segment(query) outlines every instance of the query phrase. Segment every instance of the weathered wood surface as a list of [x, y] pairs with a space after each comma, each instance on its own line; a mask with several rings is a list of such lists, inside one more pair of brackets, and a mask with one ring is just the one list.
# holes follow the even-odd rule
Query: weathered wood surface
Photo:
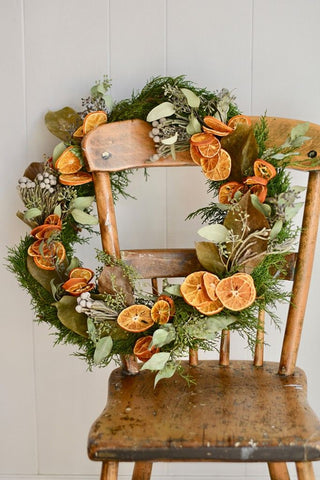
[[[124, 121], [101, 125], [87, 134], [83, 139], [82, 146], [86, 159], [88, 170], [92, 172], [99, 171], [107, 171], [112, 172], [126, 169], [171, 166], [196, 166], [192, 160], [189, 151], [178, 152], [175, 161], [170, 155], [155, 162], [149, 162], [149, 157], [156, 153], [153, 140], [149, 137], [149, 133], [152, 127], [148, 123], [138, 119]], [[311, 137], [299, 150], [300, 154], [297, 158], [301, 165], [293, 168], [301, 170], [319, 170], [320, 166], [312, 166], [312, 160], [308, 156], [309, 151], [314, 150], [320, 155], [320, 126], [311, 122], [307, 135]], [[288, 134], [292, 128], [303, 121], [274, 117], [266, 117], [269, 129], [269, 146], [280, 145], [285, 141]], [[256, 115], [251, 118], [254, 124], [260, 119]]]
[[305, 461], [320, 459], [320, 423], [307, 403], [305, 374], [298, 368], [295, 375], [287, 377], [277, 375], [278, 363], [265, 362], [264, 368], [254, 367], [250, 361], [232, 361], [229, 367], [223, 367], [214, 361], [203, 361], [196, 367], [185, 366], [189, 374], [194, 377], [196, 383], [189, 386], [178, 374], [153, 388], [154, 373], [143, 371], [135, 377], [123, 376], [121, 369], [114, 370], [110, 377], [108, 403], [104, 411], [91, 428], [88, 451], [91, 459], [96, 460], [150, 461], [155, 460], [191, 460], [264, 461], [268, 462]]

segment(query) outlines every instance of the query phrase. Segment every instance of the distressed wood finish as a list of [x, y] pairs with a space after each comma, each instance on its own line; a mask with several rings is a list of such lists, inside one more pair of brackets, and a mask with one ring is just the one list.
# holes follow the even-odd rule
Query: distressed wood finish
[[296, 468], [298, 479], [299, 480], [315, 480], [315, 477], [313, 469], [312, 463], [308, 462], [297, 462], [296, 464]]
[[223, 366], [228, 366], [230, 362], [230, 331], [226, 330], [222, 330], [221, 335], [220, 347], [219, 360], [219, 364]]
[[224, 367], [213, 361], [203, 361], [196, 367], [184, 365], [188, 374], [197, 382], [189, 386], [179, 375], [160, 383], [154, 390], [154, 374], [145, 370], [135, 377], [123, 376], [121, 369], [114, 370], [110, 377], [108, 402], [104, 411], [94, 424], [90, 433], [89, 455], [92, 460], [152, 461], [172, 459], [179, 460], [187, 459], [192, 460], [264, 461], [269, 462], [302, 461], [320, 459], [320, 423], [306, 401], [306, 381], [304, 373], [298, 368], [295, 375], [287, 377], [277, 375], [278, 364], [265, 362], [264, 368], [255, 368], [250, 361], [231, 361], [229, 367]]
[[112, 461], [108, 462], [104, 462], [102, 465], [100, 480], [117, 480], [118, 476], [118, 462]]
[[270, 478], [272, 480], [290, 480], [290, 479], [286, 463], [280, 462], [278, 463], [268, 463], [269, 472]]
[[151, 478], [152, 466], [152, 462], [136, 462], [134, 468], [132, 479], [133, 480], [148, 480]]

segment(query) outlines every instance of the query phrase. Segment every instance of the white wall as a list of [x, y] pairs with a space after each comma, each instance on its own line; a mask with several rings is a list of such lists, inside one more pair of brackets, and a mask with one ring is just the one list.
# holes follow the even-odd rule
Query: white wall
[[[80, 97], [86, 95], [90, 86], [106, 72], [113, 80], [112, 94], [117, 100], [129, 96], [132, 90], [141, 88], [152, 76], [185, 74], [199, 85], [214, 90], [226, 87], [235, 90], [240, 108], [246, 113], [278, 115], [320, 122], [319, 67], [319, 36], [320, 4], [319, 0], [200, 0], [91, 0], [0, 0], [1, 98], [0, 132], [1, 142], [1, 257], [6, 255], [6, 245], [14, 245], [27, 229], [14, 215], [20, 204], [15, 188], [16, 181], [30, 161], [41, 161], [43, 153], [50, 153], [56, 141], [45, 129], [43, 117], [48, 109], [58, 109], [66, 105], [80, 109]], [[41, 480], [97, 479], [98, 466], [86, 458], [86, 442], [89, 426], [104, 405], [109, 369], [87, 373], [85, 364], [70, 355], [72, 348], [64, 346], [52, 347], [53, 339], [47, 327], [33, 323], [28, 298], [18, 287], [13, 276], [1, 267], [1, 341], [0, 356], [1, 380], [1, 424], [0, 479]], [[132, 237], [133, 247], [140, 247], [142, 238], [146, 238], [148, 246], [192, 246], [197, 223], [183, 223], [186, 213], [206, 203], [204, 190], [195, 200], [184, 187], [189, 171], [168, 172], [156, 170], [145, 185], [142, 174], [135, 175], [131, 188], [140, 200], [119, 203], [120, 230], [123, 247], [127, 246], [128, 219], [143, 207], [146, 223], [141, 216], [136, 220], [140, 227], [139, 235]], [[319, 332], [317, 288], [320, 280], [319, 247], [299, 361], [309, 376], [309, 400], [316, 411], [320, 412], [320, 389], [317, 357]], [[230, 464], [226, 465], [161, 464], [155, 467], [155, 479], [197, 479], [201, 478], [230, 479], [267, 478], [265, 465]], [[268, 357], [276, 355], [281, 336], [272, 328], [268, 337]], [[123, 465], [120, 470], [126, 479], [131, 465]], [[144, 201], [148, 192], [153, 194], [153, 203]], [[233, 351], [238, 353], [241, 344], [237, 340]], [[316, 464], [316, 471], [320, 480], [320, 468]], [[297, 182], [302, 182], [301, 175], [296, 175]], [[194, 180], [201, 186], [202, 178]], [[181, 201], [176, 200], [179, 189]]]

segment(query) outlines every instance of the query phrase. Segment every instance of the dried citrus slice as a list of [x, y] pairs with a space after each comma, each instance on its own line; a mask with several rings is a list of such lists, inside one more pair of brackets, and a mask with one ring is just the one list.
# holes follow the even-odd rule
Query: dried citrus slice
[[77, 268], [72, 269], [69, 274], [69, 278], [81, 278], [87, 281], [88, 282], [93, 278], [94, 274], [95, 273], [91, 270], [87, 268], [79, 267], [75, 267]]
[[31, 244], [28, 248], [27, 252], [29, 256], [36, 257], [34, 256], [39, 256], [41, 255], [39, 249], [42, 242], [42, 240], [37, 240]]
[[54, 225], [62, 228], [62, 222], [60, 217], [56, 214], [51, 214], [45, 219], [44, 224], [45, 225]]
[[74, 154], [72, 150], [73, 146], [68, 146], [58, 158], [55, 163], [55, 169], [59, 171], [60, 173], [65, 174], [72, 174], [78, 172], [82, 167], [82, 165], [80, 159]]
[[83, 123], [83, 132], [84, 136], [86, 134], [93, 129], [102, 124], [108, 123], [107, 122], [107, 114], [103, 111], [97, 111], [89, 113], [85, 116]]
[[80, 296], [82, 292], [83, 293], [92, 290], [95, 286], [94, 284], [90, 284], [86, 282], [87, 281], [81, 278], [71, 278], [65, 282], [62, 286], [64, 290], [71, 294], [73, 296]]
[[[208, 161], [212, 159], [202, 159], [201, 164], [203, 171], [206, 177], [212, 180], [219, 181], [227, 179], [229, 177], [231, 170], [231, 158], [229, 154], [225, 149], [221, 149], [219, 153], [217, 162], [215, 166]], [[214, 160], [217, 157], [213, 157]]]
[[167, 323], [170, 317], [170, 304], [165, 300], [157, 300], [156, 302], [151, 309], [151, 317], [153, 321], [160, 324], [163, 324]]
[[33, 259], [35, 263], [40, 269], [47, 270], [51, 270], [51, 271], [55, 270], [55, 260], [53, 257], [45, 258], [41, 256], [34, 256]]
[[205, 302], [201, 304], [196, 307], [195, 308], [201, 313], [208, 316], [210, 315], [214, 315], [220, 312], [224, 307], [218, 298], [216, 302], [211, 300]]
[[221, 186], [219, 190], [218, 197], [219, 202], [223, 204], [229, 204], [233, 198], [235, 193], [242, 187], [241, 183], [235, 181], [231, 181], [226, 183], [222, 185]]
[[222, 304], [227, 308], [233, 311], [239, 311], [244, 309], [250, 306], [254, 301], [256, 297], [256, 290], [251, 278], [247, 278], [251, 276], [243, 272], [243, 274], [236, 274], [230, 277], [224, 279], [219, 282], [216, 288], [216, 293]]
[[199, 151], [199, 150], [197, 146], [191, 143], [190, 144], [190, 154], [193, 161], [198, 165], [200, 165], [201, 160], [202, 156]]
[[205, 125], [210, 131], [212, 133], [221, 137], [224, 136], [228, 136], [226, 135], [230, 134], [233, 130], [234, 129], [224, 123], [220, 120], [212, 116], [205, 116], [203, 120], [204, 120]]
[[159, 352], [159, 348], [153, 346], [150, 350], [149, 347], [152, 341], [152, 336], [146, 336], [138, 339], [135, 344], [133, 351], [134, 355], [140, 360], [144, 362], [145, 362], [151, 358], [153, 354]]
[[188, 275], [184, 280], [180, 288], [181, 293], [185, 301], [189, 304], [195, 307], [206, 302], [210, 300], [207, 294], [203, 283], [202, 278], [205, 272], [203, 271], [198, 271]]
[[34, 261], [37, 266], [42, 269], [47, 270], [55, 270], [57, 264], [62, 262], [66, 256], [66, 252], [64, 247], [61, 242], [55, 241], [56, 242], [45, 243], [42, 249], [42, 254], [38, 256], [33, 256]]
[[120, 327], [127, 331], [132, 332], [141, 332], [146, 330], [151, 327], [155, 323], [151, 317], [151, 309], [144, 305], [131, 305], [123, 310], [118, 316], [117, 321]]
[[247, 177], [244, 181], [245, 184], [250, 185], [267, 185], [268, 181], [267, 179], [262, 177], [256, 176], [249, 176], [251, 177]]
[[31, 230], [30, 234], [40, 240], [49, 238], [53, 233], [61, 231], [62, 226], [56, 225], [52, 225], [48, 224], [46, 225], [42, 225], [38, 226]]
[[83, 125], [82, 125], [73, 133], [73, 137], [76, 138], [82, 138], [84, 136], [83, 129]]
[[207, 145], [211, 143], [215, 137], [210, 133], [202, 132], [201, 133], [197, 133], [191, 136], [190, 141], [193, 144], [199, 147], [199, 145]]
[[164, 300], [169, 303], [170, 307], [170, 317], [173, 317], [175, 313], [175, 306], [174, 301], [170, 296], [166, 295], [160, 295], [158, 298], [158, 300]]
[[205, 272], [202, 279], [205, 289], [207, 294], [211, 300], [216, 301], [218, 298], [216, 294], [216, 288], [220, 280], [217, 276], [212, 273], [208, 272]]
[[201, 155], [206, 158], [211, 158], [216, 156], [219, 152], [221, 148], [221, 145], [219, 141], [216, 137], [213, 137], [213, 139], [211, 143], [206, 145], [201, 145], [201, 143], [198, 147], [198, 149]]
[[251, 125], [251, 121], [249, 117], [240, 114], [240, 115], [233, 116], [228, 122], [228, 126], [234, 129], [235, 129], [238, 124], [245, 124], [249, 126]]
[[254, 175], [258, 177], [261, 177], [268, 180], [268, 181], [276, 176], [276, 170], [274, 166], [268, 162], [265, 161], [261, 159], [257, 159], [254, 163], [253, 167], [254, 169]]
[[262, 203], [266, 200], [267, 194], [267, 186], [258, 184], [250, 187], [250, 191], [251, 193], [256, 195], [261, 203]]
[[92, 181], [92, 177], [91, 173], [83, 172], [82, 171], [74, 174], [63, 174], [59, 176], [59, 181], [61, 184], [70, 186], [73, 185], [80, 185], [91, 182]]

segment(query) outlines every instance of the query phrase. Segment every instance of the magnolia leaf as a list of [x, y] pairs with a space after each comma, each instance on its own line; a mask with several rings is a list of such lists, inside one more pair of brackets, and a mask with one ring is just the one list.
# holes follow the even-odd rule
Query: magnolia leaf
[[70, 212], [76, 222], [81, 224], [88, 225], [94, 225], [98, 223], [98, 218], [87, 213], [77, 208], [75, 208]]
[[171, 378], [174, 374], [178, 366], [173, 363], [169, 363], [166, 365], [156, 374], [154, 383], [154, 387], [156, 387], [157, 383], [162, 379], [167, 378]]
[[163, 102], [152, 109], [147, 116], [147, 121], [150, 122], [157, 120], [163, 117], [168, 117], [174, 114], [175, 113], [175, 109], [173, 104], [169, 102]]
[[77, 268], [80, 266], [80, 262], [78, 258], [77, 257], [73, 257], [70, 262], [66, 270], [66, 273], [69, 274], [72, 269]]
[[283, 226], [283, 221], [280, 219], [274, 223], [274, 224], [270, 232], [269, 238], [270, 240], [274, 240], [277, 237], [281, 230]]
[[56, 160], [60, 157], [66, 148], [66, 146], [64, 142], [61, 142], [54, 147], [52, 157], [53, 165], [55, 165]]
[[93, 321], [92, 318], [88, 317], [87, 320], [87, 331], [90, 339], [95, 343], [97, 339], [97, 332]]
[[292, 129], [290, 133], [290, 138], [292, 141], [296, 139], [297, 137], [301, 137], [305, 135], [308, 130], [310, 125], [309, 122], [305, 122], [297, 125], [293, 128]]
[[65, 107], [57, 111], [48, 111], [45, 117], [45, 123], [49, 131], [55, 136], [64, 142], [68, 142], [71, 140], [73, 132], [82, 124], [82, 120], [80, 116], [76, 111], [69, 107]]
[[97, 342], [97, 343], [93, 359], [95, 364], [97, 365], [110, 355], [111, 351], [112, 351], [113, 343], [111, 336], [107, 336], [102, 338]]
[[193, 134], [201, 132], [201, 125], [200, 123], [193, 113], [191, 113], [189, 117], [189, 123], [186, 128], [186, 131], [188, 135], [192, 136]]
[[27, 259], [27, 268], [32, 277], [44, 288], [49, 292], [52, 293], [51, 285], [51, 281], [54, 280], [58, 283], [62, 283], [56, 271], [40, 269], [35, 263], [32, 257], [31, 258], [28, 254]]
[[202, 228], [198, 230], [198, 234], [204, 238], [211, 241], [215, 243], [221, 243], [226, 241], [228, 237], [229, 232], [227, 228], [223, 225], [219, 224], [212, 224], [214, 225], [209, 225]]
[[42, 214], [42, 211], [39, 209], [35, 207], [33, 208], [31, 208], [24, 213], [24, 218], [27, 220], [33, 219], [33, 218], [37, 217]]
[[221, 139], [221, 147], [227, 151], [230, 155], [232, 160], [232, 169], [227, 181], [235, 181], [242, 182], [243, 178], [252, 167], [253, 163], [258, 157], [258, 148], [254, 133], [253, 127], [245, 124], [238, 124], [236, 129], [231, 133]]
[[161, 140], [161, 143], [165, 145], [171, 145], [175, 143], [176, 143], [177, 139], [178, 139], [178, 135], [176, 131], [175, 135], [172, 136], [168, 138]]
[[299, 211], [302, 207], [304, 205], [303, 202], [299, 202], [295, 204], [286, 208], [285, 211], [285, 219], [286, 221], [290, 221]]
[[33, 181], [39, 173], [43, 173], [44, 169], [44, 163], [42, 162], [32, 162], [27, 168], [24, 172], [23, 176], [24, 176], [28, 178]]
[[149, 348], [154, 347], [152, 346], [161, 348], [163, 346], [172, 342], [175, 338], [176, 334], [174, 326], [171, 324], [166, 324], [161, 328], [157, 329], [153, 334], [153, 338]]
[[201, 265], [207, 270], [218, 275], [218, 276], [222, 275], [225, 271], [225, 266], [220, 256], [219, 250], [217, 246], [210, 242], [196, 242], [196, 251], [197, 257]]
[[60, 321], [65, 327], [83, 337], [88, 337], [87, 330], [87, 317], [84, 313], [80, 313], [76, 312], [75, 308], [77, 304], [77, 300], [76, 297], [65, 295], [57, 302], [52, 304], [57, 308], [57, 314]]
[[54, 209], [54, 212], [53, 213], [59, 217], [61, 218], [62, 211], [61, 206], [61, 204], [57, 204]]
[[164, 293], [168, 293], [168, 294], [180, 297], [182, 297], [181, 290], [180, 292], [181, 285], [179, 284], [168, 284], [164, 289]]
[[122, 268], [119, 266], [105, 266], [102, 271], [98, 280], [98, 288], [100, 293], [107, 293], [113, 295], [117, 293], [123, 293], [126, 305], [130, 305], [134, 304], [133, 289], [128, 278], [124, 274]]
[[55, 284], [55, 280], [53, 277], [50, 282], [51, 290], [53, 298], [56, 299], [56, 296], [57, 288]]
[[160, 353], [155, 353], [149, 360], [142, 365], [141, 370], [143, 370], [147, 369], [153, 371], [161, 370], [165, 365], [169, 359], [170, 355], [170, 352], [158, 352]]
[[264, 215], [267, 217], [270, 216], [271, 213], [271, 209], [270, 205], [266, 204], [260, 202], [259, 198], [254, 194], [251, 194], [251, 199], [252, 205]]
[[95, 199], [95, 197], [93, 196], [88, 196], [84, 197], [77, 197], [70, 202], [70, 207], [69, 205], [70, 210], [77, 209], [83, 210], [90, 207]]
[[192, 91], [186, 88], [181, 88], [181, 90], [185, 96], [187, 100], [189, 106], [193, 108], [199, 108], [200, 104], [200, 98]]

